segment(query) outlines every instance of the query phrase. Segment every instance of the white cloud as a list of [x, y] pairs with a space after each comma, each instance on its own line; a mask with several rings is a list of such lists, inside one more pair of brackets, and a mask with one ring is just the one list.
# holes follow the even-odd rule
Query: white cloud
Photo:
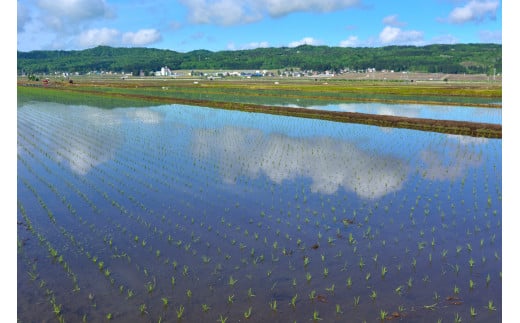
[[100, 45], [113, 45], [119, 43], [120, 32], [114, 29], [104, 28], [99, 29], [92, 29], [82, 32], [78, 37], [78, 43], [83, 47], [92, 47]]
[[480, 22], [484, 20], [487, 17], [494, 19], [496, 18], [496, 12], [499, 5], [499, 1], [493, 0], [480, 1], [478, 0], [472, 0], [463, 7], [458, 7], [453, 10], [449, 15], [447, 19], [448, 22], [458, 24], [469, 22], [471, 21]]
[[17, 31], [22, 33], [25, 29], [26, 24], [28, 24], [31, 20], [31, 19], [28, 8], [24, 5], [19, 2], [17, 4]]
[[443, 35], [436, 37], [433, 38], [430, 43], [437, 44], [454, 44], [459, 43], [459, 41], [455, 36], [448, 34], [447, 35]]
[[232, 25], [251, 22], [260, 20], [261, 16], [257, 13], [251, 11], [247, 1], [223, 0], [212, 1], [210, 0], [180, 0], [188, 9], [188, 16], [190, 21], [197, 24], [207, 24]]
[[278, 17], [290, 14], [296, 12], [329, 12], [343, 9], [355, 6], [359, 4], [361, 0], [315, 0], [297, 1], [275, 0], [179, 0], [188, 8], [188, 16], [191, 22], [199, 24], [209, 24], [213, 23], [221, 25], [231, 25], [249, 23], [261, 20], [266, 16]]
[[484, 30], [479, 32], [479, 37], [480, 41], [487, 43], [502, 43], [502, 32], [500, 31], [492, 31]]
[[261, 48], [265, 48], [269, 47], [269, 43], [266, 41], [263, 41], [259, 42], [251, 42], [247, 44], [241, 46], [240, 48], [243, 49], [250, 49]]
[[359, 4], [360, 0], [314, 0], [298, 1], [276, 0], [266, 0], [264, 1], [258, 1], [271, 16], [276, 17], [286, 15], [295, 12], [329, 12], [355, 6]]
[[322, 42], [311, 37], [304, 37], [303, 39], [296, 41], [294, 41], [288, 44], [288, 47], [297, 47], [301, 45], [321, 45], [322, 43]]
[[401, 27], [406, 25], [406, 23], [400, 22], [397, 15], [391, 15], [384, 18], [383, 19], [383, 23], [386, 25], [396, 27]]
[[122, 35], [122, 43], [128, 45], [142, 46], [154, 43], [161, 40], [161, 34], [157, 30], [153, 29], [143, 29], [136, 32], [128, 32]]
[[345, 40], [340, 41], [339, 46], [342, 47], [355, 47], [359, 45], [360, 43], [360, 42], [357, 36], [350, 36]]
[[96, 18], [108, 17], [112, 15], [111, 11], [105, 0], [39, 0], [37, 3], [38, 7], [44, 11], [44, 15], [51, 16], [61, 19], [67, 19], [73, 21], [79, 21]]
[[423, 43], [423, 33], [419, 31], [412, 30], [406, 31], [408, 30], [403, 30], [399, 28], [390, 26], [386, 26], [379, 35], [379, 39], [383, 45], [396, 44], [412, 44], [419, 45]]

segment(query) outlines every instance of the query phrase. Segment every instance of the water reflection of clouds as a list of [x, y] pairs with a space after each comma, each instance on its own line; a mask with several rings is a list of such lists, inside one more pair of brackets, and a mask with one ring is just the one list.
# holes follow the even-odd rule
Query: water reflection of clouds
[[40, 113], [48, 114], [37, 119], [34, 129], [40, 128], [45, 129], [53, 140], [48, 140], [49, 149], [55, 152], [57, 160], [68, 165], [73, 172], [84, 176], [94, 167], [112, 159], [116, 151], [125, 141], [124, 134], [121, 129], [129, 119], [140, 123], [151, 124], [159, 123], [163, 118], [161, 113], [151, 111], [147, 109], [131, 108], [107, 110], [89, 106], [72, 106], [54, 103], [38, 103], [34, 105], [26, 105], [20, 110], [23, 114], [24, 109], [36, 109]]
[[331, 194], [342, 188], [348, 191], [356, 192], [362, 198], [378, 198], [402, 188], [408, 169], [403, 169], [400, 159], [387, 155], [376, 155], [372, 152], [367, 152], [350, 142], [327, 137], [297, 138], [278, 133], [266, 134], [259, 130], [234, 127], [229, 126], [218, 130], [201, 129], [195, 132], [193, 144], [194, 153], [203, 158], [212, 159], [219, 164], [219, 168], [224, 181], [231, 183], [236, 176], [245, 176], [256, 178], [263, 174], [275, 183], [301, 178], [311, 178], [311, 189], [316, 192]]
[[425, 178], [433, 180], [450, 180], [463, 177], [469, 167], [478, 167], [482, 162], [472, 145], [486, 144], [490, 140], [486, 138], [479, 138], [456, 135], [446, 135], [447, 140], [446, 147], [431, 148], [420, 152], [420, 159], [424, 164]]
[[[466, 106], [455, 106], [412, 104], [394, 104], [372, 103], [340, 103], [321, 106], [309, 106], [304, 108], [320, 110], [361, 113], [381, 115], [398, 116], [412, 118], [421, 118], [447, 120], [454, 120], [478, 122], [497, 123], [501, 124], [502, 120], [501, 113], [501, 109], [491, 108], [474, 108]], [[296, 105], [287, 105], [293, 107], [300, 107]]]

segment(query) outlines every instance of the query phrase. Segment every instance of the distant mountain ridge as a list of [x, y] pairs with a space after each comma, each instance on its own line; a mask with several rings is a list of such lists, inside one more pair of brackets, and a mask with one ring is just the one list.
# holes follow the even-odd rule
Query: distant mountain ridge
[[17, 51], [17, 69], [19, 74], [23, 73], [27, 74], [63, 72], [75, 72], [84, 73], [92, 71], [107, 71], [132, 73], [136, 76], [141, 71], [147, 72], [159, 70], [162, 66], [167, 66], [172, 70], [276, 70], [295, 69], [321, 71], [358, 70], [369, 69], [420, 72], [461, 74], [502, 73], [502, 44], [435, 44], [424, 46], [349, 47], [337, 47], [304, 45], [296, 47], [276, 47], [245, 50], [221, 51], [196, 50], [184, 53], [165, 49], [143, 48], [120, 48], [103, 46], [82, 50], [65, 51], [61, 50], [44, 50], [25, 52]]

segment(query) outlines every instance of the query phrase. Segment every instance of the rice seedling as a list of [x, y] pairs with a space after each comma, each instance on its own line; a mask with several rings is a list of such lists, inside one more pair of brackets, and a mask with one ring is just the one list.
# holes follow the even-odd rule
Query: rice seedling
[[381, 278], [384, 279], [386, 274], [387, 274], [388, 270], [386, 266], [382, 266], [381, 271]]
[[362, 270], [365, 264], [363, 258], [364, 257], [361, 257], [358, 264], [359, 264], [360, 271], [361, 270]]
[[233, 293], [232, 295], [228, 295], [227, 301], [230, 305], [234, 303], [234, 300], [235, 296]]
[[462, 317], [457, 313], [455, 313], [455, 315], [454, 322], [457, 323], [461, 323], [462, 321]]
[[490, 311], [496, 311], [496, 307], [494, 305], [492, 300], [489, 300], [487, 305], [487, 309]]
[[349, 290], [352, 286], [352, 278], [349, 276], [347, 279], [346, 284], [347, 288], [349, 288]]
[[316, 309], [315, 311], [314, 309], [312, 319], [314, 321], [322, 320], [322, 318], [320, 318], [319, 313]]
[[228, 284], [232, 287], [236, 286], [235, 285], [238, 281], [239, 280], [235, 279], [231, 276], [229, 278]]
[[474, 289], [476, 285], [474, 281], [471, 279], [469, 281], [469, 286], [470, 290], [473, 290]]
[[249, 319], [251, 317], [252, 313], [252, 307], [249, 307], [247, 311], [244, 312], [244, 317], [245, 319]]
[[156, 281], [154, 276], [153, 281], [154, 282], [147, 282], [145, 285], [146, 289], [148, 293], [152, 293], [154, 290], [156, 286]]
[[404, 286], [400, 285], [398, 287], [394, 289], [394, 291], [397, 295], [401, 296], [403, 291], [403, 287]]
[[306, 280], [308, 284], [311, 280], [312, 278], [312, 276], [310, 272], [306, 272]]
[[178, 320], [179, 320], [183, 317], [185, 309], [185, 307], [181, 304], [176, 310], [176, 315]]
[[304, 267], [307, 267], [308, 266], [310, 262], [310, 258], [308, 256], [304, 256], [303, 261], [304, 259]]
[[477, 314], [476, 310], [472, 305], [470, 308], [470, 313], [471, 317], [472, 317], [474, 318]]
[[211, 308], [211, 307], [204, 303], [202, 304], [201, 305], [202, 311], [205, 313], [209, 311]]
[[438, 303], [434, 303], [434, 304], [429, 305], [425, 305], [421, 306], [424, 308], [422, 309], [431, 310], [435, 310], [437, 307]]
[[295, 294], [291, 299], [289, 306], [290, 305], [294, 310], [296, 306], [297, 297], [298, 299], [298, 294]]
[[329, 287], [326, 287], [325, 290], [330, 293], [333, 294], [334, 294], [335, 286], [335, 284], [333, 284]]
[[188, 273], [189, 267], [187, 265], [183, 265], [183, 270], [182, 275], [184, 276], [188, 276], [188, 275], [189, 271]]
[[454, 294], [457, 295], [461, 292], [460, 291], [459, 287], [455, 285], [453, 289]]
[[277, 301], [275, 300], [273, 300], [269, 302], [269, 305], [271, 309], [273, 312], [277, 312]]
[[162, 297], [161, 300], [163, 304], [164, 307], [167, 307], [169, 303], [169, 301], [167, 297]]
[[374, 290], [372, 290], [370, 296], [370, 298], [373, 300], [371, 301], [375, 301], [377, 297], [377, 292]]
[[147, 308], [146, 304], [143, 303], [139, 305], [139, 311], [141, 315], [148, 314], [147, 309]]
[[412, 277], [410, 277], [407, 282], [408, 289], [411, 289], [413, 285], [413, 281]]
[[222, 323], [226, 323], [228, 318], [229, 317], [225, 317], [221, 314], [219, 314], [219, 319], [218, 317], [217, 322]]
[[388, 314], [389, 313], [383, 310], [380, 310], [379, 320], [380, 319], [382, 321], [384, 321], [386, 318]]

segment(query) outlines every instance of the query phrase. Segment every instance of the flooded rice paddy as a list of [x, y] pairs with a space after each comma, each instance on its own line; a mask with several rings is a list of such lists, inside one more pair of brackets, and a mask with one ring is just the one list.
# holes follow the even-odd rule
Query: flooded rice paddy
[[419, 131], [386, 128], [177, 105], [104, 109], [98, 107], [33, 101], [20, 104], [17, 113], [18, 275], [17, 314], [19, 322], [109, 322], [370, 322], [392, 320], [407, 322], [499, 322], [502, 314], [502, 141]]
[[[502, 124], [502, 116], [501, 109], [495, 108], [460, 106], [427, 105], [421, 104], [397, 104], [375, 103], [343, 103], [341, 104], [335, 104], [312, 106], [306, 107], [311, 109], [344, 112], [352, 112], [365, 113], [379, 115], [383, 115], [398, 116], [412, 118], [420, 118], [442, 120], [467, 121], [482, 123]], [[291, 107], [299, 107], [296, 104]]]

